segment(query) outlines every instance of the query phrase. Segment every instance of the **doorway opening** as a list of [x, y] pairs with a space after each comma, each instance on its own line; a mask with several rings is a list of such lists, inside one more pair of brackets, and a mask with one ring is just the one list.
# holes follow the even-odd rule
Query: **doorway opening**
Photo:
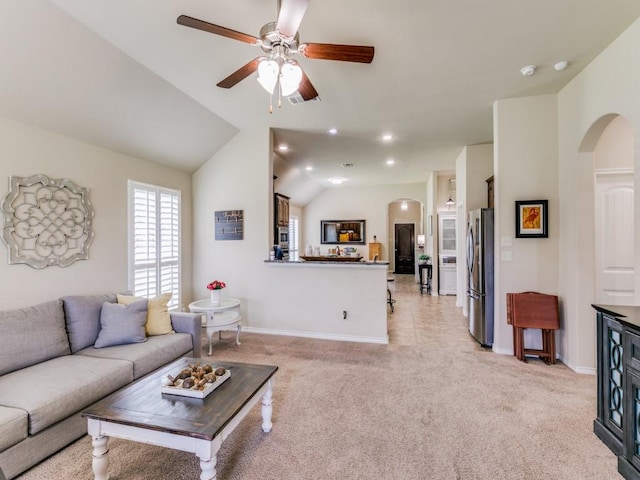
[[415, 225], [406, 223], [394, 224], [395, 264], [395, 274], [415, 274]]
[[426, 253], [424, 225], [424, 206], [422, 202], [409, 198], [399, 198], [387, 204], [387, 223], [389, 270], [397, 274], [414, 275], [416, 282], [418, 281], [418, 272], [417, 265], [419, 256]]
[[593, 208], [592, 212], [593, 226], [593, 253], [591, 257], [594, 267], [593, 286], [595, 303], [633, 305], [636, 296], [635, 287], [635, 265], [634, 179], [634, 127], [625, 117], [617, 115], [608, 115], [596, 121], [585, 136], [580, 154], [590, 161]]

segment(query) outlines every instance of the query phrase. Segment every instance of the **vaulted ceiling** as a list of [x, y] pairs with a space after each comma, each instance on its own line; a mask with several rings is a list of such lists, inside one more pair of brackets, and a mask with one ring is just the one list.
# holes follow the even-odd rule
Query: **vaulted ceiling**
[[[181, 13], [256, 36], [263, 24], [276, 20], [276, 0], [19, 0], [0, 1], [0, 57], [4, 66], [0, 81], [0, 115], [146, 159], [193, 172], [242, 128], [273, 127], [277, 143], [286, 141], [290, 150], [279, 155], [300, 170], [309, 165], [314, 169], [303, 174], [325, 186], [329, 177], [343, 176], [353, 185], [424, 181], [428, 171], [450, 169], [462, 146], [492, 141], [492, 104], [496, 99], [557, 92], [640, 15], [638, 0], [494, 0], [487, 2], [476, 0], [349, 0], [311, 0], [300, 27], [301, 41], [375, 46], [375, 56], [371, 65], [304, 58], [298, 60], [320, 95], [321, 101], [293, 105], [285, 100], [281, 109], [268, 113], [269, 96], [258, 84], [254, 73], [231, 89], [219, 89], [215, 84], [262, 52], [258, 47], [176, 24]], [[521, 66], [537, 64], [535, 76], [521, 76]], [[553, 65], [562, 59], [570, 62], [564, 71], [555, 71]], [[379, 141], [385, 131], [394, 135], [389, 143]], [[332, 138], [325, 133], [332, 126], [340, 131]], [[390, 157], [396, 161], [392, 168], [385, 164]], [[342, 163], [354, 164], [347, 171]]]

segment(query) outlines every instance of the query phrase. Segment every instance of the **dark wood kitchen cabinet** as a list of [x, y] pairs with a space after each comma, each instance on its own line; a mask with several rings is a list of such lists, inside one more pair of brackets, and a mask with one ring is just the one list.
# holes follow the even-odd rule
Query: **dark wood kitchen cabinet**
[[275, 227], [287, 227], [289, 223], [289, 197], [275, 192], [274, 197], [274, 205]]
[[494, 176], [492, 176], [487, 179], [486, 178], [487, 188], [487, 207], [490, 208], [494, 208]]
[[640, 480], [640, 307], [600, 305], [593, 305], [597, 312], [597, 416], [594, 422], [594, 432], [618, 457], [618, 470], [625, 479]]

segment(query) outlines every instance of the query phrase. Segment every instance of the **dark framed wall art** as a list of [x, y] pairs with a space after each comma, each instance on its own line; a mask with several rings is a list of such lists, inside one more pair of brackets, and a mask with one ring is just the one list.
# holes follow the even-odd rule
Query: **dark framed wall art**
[[548, 200], [528, 200], [524, 201], [515, 201], [516, 234], [516, 238], [548, 238]]
[[321, 244], [365, 244], [365, 220], [321, 220]]
[[229, 210], [227, 211], [215, 211], [215, 240], [243, 240], [243, 210]]

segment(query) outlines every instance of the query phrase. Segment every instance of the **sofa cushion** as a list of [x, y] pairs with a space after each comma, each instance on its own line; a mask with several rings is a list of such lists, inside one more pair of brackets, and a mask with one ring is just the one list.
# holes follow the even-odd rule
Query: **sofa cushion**
[[55, 300], [20, 309], [0, 312], [0, 375], [33, 365], [61, 355], [68, 355], [70, 351], [65, 325], [64, 315], [61, 301]]
[[101, 313], [101, 329], [94, 345], [97, 349], [116, 345], [146, 342], [145, 327], [147, 312], [147, 301], [143, 299], [125, 306], [123, 305], [104, 302]]
[[[172, 327], [170, 315], [168, 311], [168, 303], [173, 294], [169, 292], [148, 300], [148, 308], [147, 321], [145, 326], [147, 335], [151, 336], [156, 335], [162, 335], [171, 333], [175, 333]], [[117, 299], [118, 303], [127, 305], [142, 298], [143, 297], [130, 296], [118, 294]]]
[[172, 335], [150, 336], [145, 343], [122, 345], [99, 349], [90, 347], [77, 352], [77, 356], [87, 356], [103, 358], [125, 359], [133, 363], [133, 374], [136, 379], [176, 359], [191, 353], [193, 347], [191, 334], [185, 333], [177, 333]]
[[116, 303], [116, 294], [106, 294], [104, 295], [92, 295], [70, 296], [62, 297], [64, 305], [64, 310], [67, 330], [69, 338], [71, 354], [89, 346], [94, 345], [100, 330], [100, 318], [102, 306], [104, 302]]
[[0, 379], [0, 405], [26, 410], [29, 416], [29, 434], [33, 435], [83, 409], [133, 380], [133, 370], [131, 362], [124, 360], [98, 358], [76, 355], [66, 355], [4, 375]]
[[27, 438], [28, 434], [28, 416], [26, 411], [21, 409], [5, 407], [0, 406], [0, 451], [4, 451], [6, 449]]

